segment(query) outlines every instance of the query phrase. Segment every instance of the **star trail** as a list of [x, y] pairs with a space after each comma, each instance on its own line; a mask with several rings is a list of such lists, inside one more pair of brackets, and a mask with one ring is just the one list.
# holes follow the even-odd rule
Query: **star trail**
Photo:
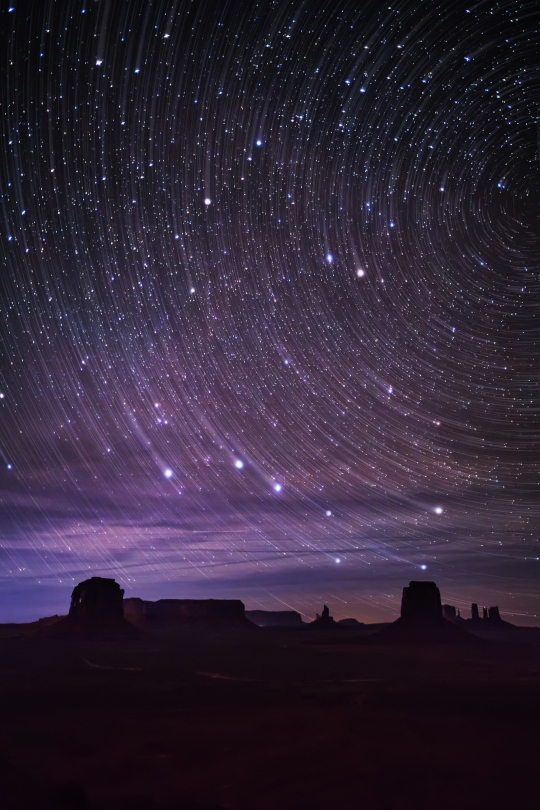
[[243, 598], [249, 608], [293, 608], [310, 617], [327, 601], [336, 617], [386, 621], [396, 616], [402, 586], [416, 577], [436, 580], [446, 601], [465, 609], [471, 601], [497, 605], [517, 623], [536, 623], [540, 613], [540, 172], [539, 155], [540, 43], [538, 6], [532, 2], [377, 2], [129, 0], [31, 0], [2, 5], [0, 244], [1, 353], [0, 358], [0, 621], [64, 612], [74, 583], [93, 575], [114, 576], [130, 596]]

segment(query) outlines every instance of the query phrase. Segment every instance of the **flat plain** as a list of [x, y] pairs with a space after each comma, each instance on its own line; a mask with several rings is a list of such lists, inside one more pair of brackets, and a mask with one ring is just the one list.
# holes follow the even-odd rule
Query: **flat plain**
[[480, 639], [473, 645], [385, 645], [362, 632], [279, 629], [187, 630], [164, 636], [144, 634], [133, 640], [93, 640], [32, 636], [4, 626], [0, 631], [0, 775], [4, 808], [41, 808], [59, 810], [320, 810], [397, 810], [536, 807], [540, 772], [540, 630], [511, 634], [505, 639]]

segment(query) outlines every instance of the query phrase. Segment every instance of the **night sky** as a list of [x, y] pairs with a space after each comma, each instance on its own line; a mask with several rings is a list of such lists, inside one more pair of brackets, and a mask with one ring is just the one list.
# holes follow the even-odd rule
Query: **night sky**
[[359, 2], [355, 0], [98, 0], [11, 0], [0, 11], [2, 139], [0, 170], [0, 621], [21, 621], [67, 610], [72, 587], [92, 575], [115, 577], [130, 597], [241, 598], [250, 609], [296, 609], [310, 619], [327, 602], [334, 616], [377, 622], [397, 617], [402, 587], [412, 579], [434, 579], [446, 601], [468, 611], [470, 602], [499, 606], [503, 615], [519, 624], [540, 624], [540, 165], [539, 161], [540, 37], [537, 2]]

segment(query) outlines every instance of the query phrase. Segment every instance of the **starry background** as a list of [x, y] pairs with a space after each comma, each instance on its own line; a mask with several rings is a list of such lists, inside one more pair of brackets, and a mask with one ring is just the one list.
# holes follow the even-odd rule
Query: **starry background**
[[396, 618], [402, 587], [415, 578], [435, 579], [445, 601], [467, 610], [471, 601], [498, 606], [506, 617], [520, 624], [540, 624], [540, 182], [538, 136], [540, 81], [539, 9], [535, 2], [369, 2], [186, 0], [13, 0], [1, 7], [0, 321], [0, 622], [66, 612], [74, 583], [93, 575], [114, 576], [132, 597], [242, 598], [248, 608], [295, 609], [311, 619], [326, 601], [335, 617], [377, 621]]

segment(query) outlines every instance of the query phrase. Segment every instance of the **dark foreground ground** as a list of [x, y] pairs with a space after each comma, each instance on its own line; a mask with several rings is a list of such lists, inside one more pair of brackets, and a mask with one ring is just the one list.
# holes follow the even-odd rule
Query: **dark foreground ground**
[[252, 631], [184, 633], [169, 639], [146, 637], [133, 641], [113, 642], [14, 637], [0, 639], [0, 803], [3, 808], [39, 808], [59, 810], [217, 810], [222, 807], [237, 810], [398, 810], [537, 807], [540, 800], [540, 646], [533, 632], [529, 640], [484, 642], [468, 647], [381, 646], [343, 633], [256, 629]]

